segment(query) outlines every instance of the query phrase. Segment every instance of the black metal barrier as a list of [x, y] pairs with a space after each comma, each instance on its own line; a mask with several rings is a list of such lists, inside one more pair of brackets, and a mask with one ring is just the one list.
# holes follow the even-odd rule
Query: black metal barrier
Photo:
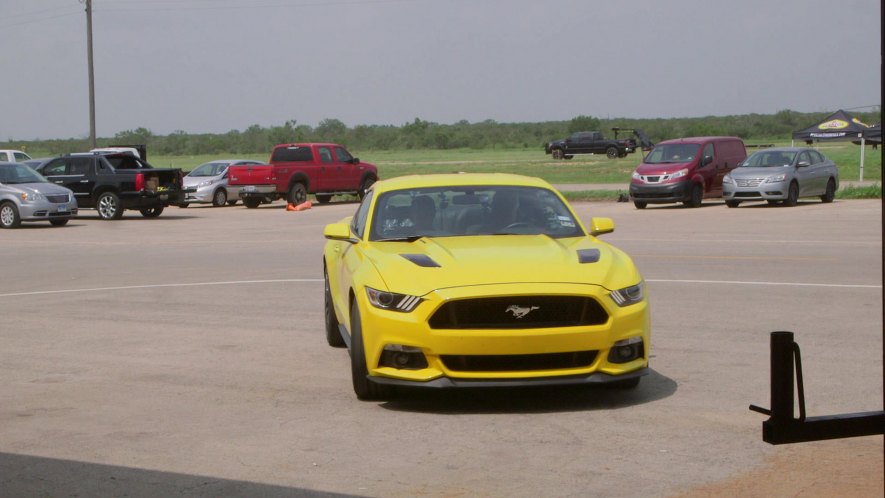
[[[782, 444], [885, 434], [885, 411], [878, 411], [815, 417], [806, 417], [800, 352], [798, 344], [794, 341], [792, 332], [778, 331], [771, 333], [771, 410], [751, 404], [748, 409], [771, 416], [763, 425], [763, 441], [772, 444]], [[799, 418], [794, 418], [794, 371], [795, 369], [799, 406]]]

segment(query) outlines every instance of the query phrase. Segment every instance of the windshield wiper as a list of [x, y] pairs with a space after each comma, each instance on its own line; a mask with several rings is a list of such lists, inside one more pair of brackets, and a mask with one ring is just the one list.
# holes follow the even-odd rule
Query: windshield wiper
[[397, 237], [378, 239], [374, 242], [413, 242], [420, 239], [426, 237], [423, 235], [412, 235], [414, 236], [401, 237]]

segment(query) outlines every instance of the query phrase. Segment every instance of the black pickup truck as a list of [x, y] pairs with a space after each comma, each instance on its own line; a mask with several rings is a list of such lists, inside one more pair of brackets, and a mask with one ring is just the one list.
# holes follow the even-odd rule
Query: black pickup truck
[[108, 151], [70, 154], [53, 159], [39, 167], [38, 171], [51, 182], [67, 187], [74, 192], [79, 208], [96, 208], [100, 218], [107, 220], [120, 219], [125, 209], [138, 209], [144, 217], [152, 218], [160, 216], [166, 206], [180, 204], [184, 199], [182, 170], [153, 168], [149, 163], [131, 153]]
[[[545, 153], [552, 155], [554, 159], [571, 159], [576, 154], [592, 153], [597, 154], [604, 154], [611, 159], [624, 157], [629, 153], [633, 153], [640, 146], [644, 149], [650, 149], [653, 145], [646, 135], [640, 130], [613, 128], [615, 139], [606, 139], [600, 131], [589, 131], [575, 132], [566, 139], [549, 142], [545, 145]], [[620, 131], [630, 132], [640, 140], [632, 137], [622, 139], [616, 138]]]

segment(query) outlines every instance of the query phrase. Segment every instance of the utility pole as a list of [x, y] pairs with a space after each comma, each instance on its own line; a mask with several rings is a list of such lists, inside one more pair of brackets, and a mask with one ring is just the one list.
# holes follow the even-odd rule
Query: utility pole
[[92, 32], [92, 0], [85, 0], [86, 7], [87, 27], [87, 45], [88, 67], [89, 91], [90, 134], [90, 144], [93, 149], [97, 147], [96, 140], [95, 98], [94, 79], [93, 53]]

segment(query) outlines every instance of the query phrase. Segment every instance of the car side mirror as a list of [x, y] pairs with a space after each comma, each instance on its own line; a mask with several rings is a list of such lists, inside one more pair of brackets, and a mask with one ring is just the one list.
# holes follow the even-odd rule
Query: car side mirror
[[355, 157], [353, 159], [352, 157], [351, 163], [354, 165], [359, 165], [360, 163], [360, 162], [359, 158]]
[[702, 167], [707, 165], [713, 162], [713, 157], [708, 155], [703, 157], [701, 164]]
[[350, 224], [344, 223], [335, 223], [325, 226], [323, 234], [326, 239], [343, 241], [353, 243], [357, 242], [359, 240], [351, 236]]
[[603, 217], [593, 217], [590, 221], [590, 233], [592, 236], [596, 236], [608, 233], [612, 233], [615, 228], [615, 224], [611, 218]]

